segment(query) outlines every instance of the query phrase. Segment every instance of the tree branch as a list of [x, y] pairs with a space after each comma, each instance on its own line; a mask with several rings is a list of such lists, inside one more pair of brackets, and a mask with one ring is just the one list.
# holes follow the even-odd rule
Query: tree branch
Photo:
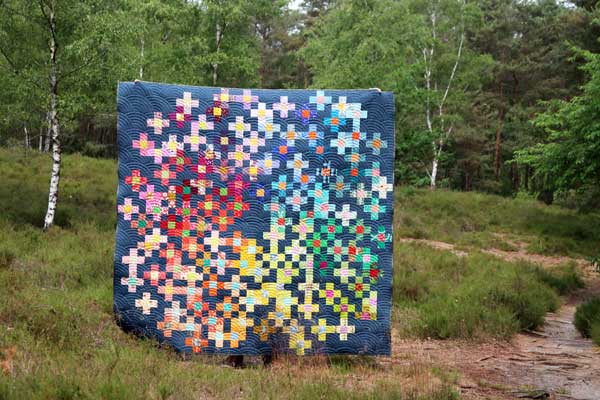
[[59, 80], [61, 81], [66, 78], [70, 75], [79, 71], [85, 68], [98, 59], [97, 54], [88, 59], [84, 62], [78, 66], [68, 71], [63, 73], [59, 73]]
[[55, 46], [58, 47], [55, 26], [52, 20], [54, 18], [47, 15], [45, 8], [45, 3], [43, 0], [39, 0], [38, 4], [39, 4], [42, 14], [46, 23], [47, 24], [55, 43]]
[[[464, 31], [464, 27], [461, 36], [457, 53], [457, 58], [453, 67], [446, 89], [439, 106], [440, 110], [442, 110], [445, 102], [448, 96], [451, 85], [456, 73], [461, 56], [465, 36]], [[441, 116], [441, 111], [440, 114]]]
[[463, 2], [463, 8], [461, 18], [461, 34], [455, 62], [447, 85], [443, 96], [439, 105], [440, 115], [441, 116], [443, 112], [443, 107], [448, 96], [450, 88], [456, 73], [458, 66], [460, 62], [465, 36], [464, 15], [464, 0]]
[[16, 65], [9, 56], [2, 46], [0, 44], [0, 53], [6, 60], [15, 75], [19, 75], [19, 70], [16, 66]]
[[6, 52], [2, 46], [0, 46], [0, 53], [7, 62], [8, 66], [1, 64], [0, 63], [0, 67], [2, 67], [11, 73], [16, 77], [23, 79], [33, 85], [40, 89], [44, 90], [44, 87], [34, 80], [24, 75], [22, 69], [17, 68], [16, 64], [11, 59]]

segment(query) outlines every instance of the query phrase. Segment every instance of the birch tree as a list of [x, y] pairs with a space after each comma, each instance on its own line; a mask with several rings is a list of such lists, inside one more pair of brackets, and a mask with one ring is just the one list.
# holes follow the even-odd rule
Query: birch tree
[[47, 2], [39, 0], [40, 9], [48, 30], [50, 59], [49, 90], [50, 94], [49, 121], [50, 136], [52, 147], [52, 166], [49, 191], [49, 195], [47, 211], [44, 220], [44, 230], [53, 225], [57, 204], [61, 165], [61, 159], [60, 126], [58, 116], [58, 76], [57, 57], [59, 44], [57, 34], [56, 9], [56, 2], [53, 0]]
[[[253, 20], [258, 8], [262, 8], [262, 2], [249, 2], [241, 0], [207, 0], [202, 2], [200, 8], [203, 12], [205, 20], [203, 36], [208, 38], [209, 50], [203, 57], [210, 61], [210, 70], [211, 82], [213, 86], [223, 85], [238, 86], [240, 81], [257, 81], [257, 74], [260, 63], [260, 49], [258, 39], [254, 32]], [[268, 2], [273, 8], [274, 2]]]
[[431, 168], [427, 170], [431, 189], [435, 189], [437, 184], [439, 166], [443, 151], [453, 133], [455, 123], [452, 117], [448, 115], [448, 102], [452, 92], [461, 90], [456, 83], [457, 72], [463, 61], [463, 51], [465, 40], [465, 22], [466, 4], [465, 0], [438, 1], [431, 0], [424, 3], [424, 11], [430, 37], [426, 38], [421, 50], [423, 61], [423, 74], [425, 103], [424, 108], [426, 129], [431, 138], [431, 147], [432, 153]]
[[[206, 84], [208, 82], [199, 78], [200, 73], [195, 67], [206, 62], [196, 57], [192, 49], [201, 49], [202, 53], [206, 51], [205, 38], [198, 34], [200, 30], [197, 21], [204, 19], [197, 11], [198, 6], [192, 2], [184, 4], [178, 1], [144, 0], [124, 0], [127, 5], [127, 19], [133, 31], [132, 40], [121, 38], [115, 44], [127, 53], [131, 54], [135, 64], [135, 79], [158, 81], [164, 80], [172, 82], [177, 78], [182, 77], [189, 82], [193, 76], [192, 83]], [[181, 63], [182, 54], [186, 56], [186, 63]]]
[[[33, 1], [5, 0], [0, 2], [2, 17], [0, 28], [0, 65], [12, 74], [16, 83], [26, 88], [36, 88], [41, 95], [39, 105], [47, 110], [46, 114], [48, 131], [47, 145], [51, 147], [52, 155], [52, 164], [49, 188], [47, 209], [43, 224], [45, 231], [54, 224], [58, 200], [61, 169], [61, 114], [72, 115], [73, 111], [66, 107], [62, 107], [61, 102], [67, 102], [63, 93], [63, 87], [73, 83], [72, 77], [76, 76], [80, 79], [85, 76], [86, 70], [99, 67], [106, 58], [112, 40], [119, 35], [119, 13], [113, 13], [111, 8], [116, 3], [108, 1], [42, 0]], [[26, 46], [12, 39], [19, 37], [26, 41]]]

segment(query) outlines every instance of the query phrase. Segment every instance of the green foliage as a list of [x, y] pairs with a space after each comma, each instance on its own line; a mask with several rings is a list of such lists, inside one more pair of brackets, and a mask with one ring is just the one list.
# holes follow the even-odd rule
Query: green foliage
[[547, 285], [557, 291], [560, 295], [564, 295], [584, 287], [584, 282], [574, 263], [570, 263], [568, 264], [564, 264], [549, 270], [548, 268], [536, 267], [534, 271], [538, 278], [540, 280]]
[[124, 60], [113, 44], [125, 37], [131, 32], [120, 2], [103, 0], [85, 1], [38, 2], [34, 4], [18, 0], [11, 0], [0, 3], [0, 46], [1, 52], [0, 65], [4, 70], [9, 96], [0, 98], [0, 107], [6, 108], [7, 127], [15, 129], [10, 123], [20, 119], [19, 128], [25, 125], [43, 133], [49, 98], [49, 79], [52, 72], [49, 45], [51, 34], [47, 24], [48, 4], [53, 4], [56, 21], [55, 39], [58, 47], [56, 72], [59, 85], [59, 111], [63, 124], [71, 130], [75, 127], [75, 119], [83, 113], [102, 112], [96, 105], [105, 103], [107, 94], [114, 98], [113, 75], [106, 73], [108, 68], [118, 75], [121, 71], [118, 65]]
[[[474, 28], [478, 21], [478, 8], [473, 2], [465, 6], [455, 1], [369, 1], [343, 0], [335, 3], [322, 18], [317, 21], [310, 31], [306, 44], [300, 53], [310, 67], [313, 74], [313, 87], [377, 88], [394, 92], [396, 99], [396, 121], [398, 128], [396, 143], [396, 181], [421, 185], [426, 182], [426, 170], [433, 155], [432, 144], [451, 125], [461, 123], [469, 96], [469, 91], [477, 91], [482, 76], [481, 72], [489, 62], [488, 56], [476, 54], [467, 48], [463, 48], [459, 65], [447, 95], [445, 89], [453, 70], [460, 39], [460, 32], [467, 25]], [[431, 115], [433, 127], [430, 131], [426, 125], [425, 108], [444, 102], [444, 115]], [[423, 78], [425, 69], [430, 64], [432, 73], [431, 88], [427, 88]], [[423, 52], [429, 48], [434, 50], [433, 60], [424, 63]], [[430, 13], [436, 12], [435, 33], [430, 25]]]
[[582, 94], [568, 101], [556, 100], [548, 103], [548, 111], [538, 115], [535, 121], [535, 125], [548, 133], [548, 142], [538, 144], [517, 153], [517, 161], [534, 166], [537, 175], [545, 176], [553, 186], [562, 189], [577, 189], [589, 184], [597, 187], [600, 183], [600, 55], [584, 51], [580, 54], [588, 61], [583, 69], [590, 77], [588, 82], [584, 85]]
[[411, 17], [406, 3], [388, 0], [378, 1], [356, 1], [350, 0], [336, 2], [334, 7], [327, 12], [315, 25], [301, 54], [309, 64], [314, 75], [312, 85], [320, 87], [337, 87], [360, 88], [378, 87], [384, 90], [391, 90], [401, 94], [400, 90], [406, 82], [402, 78], [408, 78], [410, 61], [419, 57], [418, 50], [412, 46], [422, 29]]
[[[420, 94], [414, 82], [415, 76], [421, 73], [417, 64], [421, 57], [418, 40], [425, 35], [425, 27], [421, 18], [416, 18], [410, 9], [408, 2], [387, 0], [373, 1], [344, 0], [335, 2], [333, 7], [321, 18], [316, 20], [310, 31], [305, 45], [300, 52], [300, 56], [307, 62], [313, 75], [312, 87], [355, 88], [380, 88], [381, 90], [394, 92], [396, 101], [396, 123], [405, 125], [407, 116], [421, 114]], [[401, 157], [405, 155], [415, 161], [426, 158], [430, 155], [430, 138], [425, 135], [415, 135], [407, 139], [405, 129], [397, 130], [396, 153]], [[402, 162], [396, 162], [396, 180], [405, 181], [408, 176], [415, 178]]]
[[577, 307], [574, 319], [574, 323], [577, 329], [584, 337], [591, 338], [596, 345], [600, 346], [600, 297], [593, 297]]
[[[419, 0], [394, 2], [341, 0], [337, 2], [312, 28], [301, 54], [312, 69], [314, 87], [377, 87], [395, 92], [398, 133], [396, 141], [396, 178], [399, 183], [421, 186], [428, 184], [427, 173], [437, 145], [443, 149], [440, 155], [440, 186], [470, 190], [477, 189], [507, 195], [519, 190], [545, 191], [542, 197], [551, 202], [554, 187], [533, 172], [530, 166], [509, 162], [516, 151], [544, 139], [545, 133], [540, 129], [530, 129], [531, 117], [544, 109], [537, 101], [569, 96], [577, 92], [581, 77], [566, 40], [592, 47], [591, 10], [568, 8], [558, 2], [518, 2], [514, 0], [470, 2]], [[445, 100], [443, 113], [438, 116], [438, 105], [444, 97], [456, 58], [460, 33], [464, 28], [467, 38], [456, 73]], [[432, 87], [428, 89], [423, 76], [430, 66]], [[432, 127], [427, 127], [425, 110], [431, 106]], [[423, 58], [429, 50], [433, 52], [431, 59]], [[430, 18], [435, 14], [435, 32]]]
[[[396, 99], [396, 183], [427, 186], [433, 158], [439, 153], [438, 187], [482, 191], [506, 195], [526, 191], [549, 203], [556, 200], [586, 209], [598, 209], [598, 186], [594, 158], [594, 123], [595, 77], [581, 92], [580, 88], [597, 64], [594, 59], [600, 50], [598, 12], [588, 1], [576, 2], [576, 7], [559, 0], [528, 2], [513, 0], [466, 2], [458, 0], [306, 0], [296, 7], [288, 0], [227, 1], [139, 0], [69, 0], [56, 2], [59, 51], [59, 111], [64, 150], [99, 157], [116, 156], [116, 82], [138, 79], [210, 86], [285, 88], [378, 88], [393, 91]], [[45, 138], [47, 129], [49, 57], [48, 50], [49, 33], [38, 4], [51, 4], [49, 0], [33, 3], [22, 0], [5, 0], [0, 3], [0, 85], [4, 88], [0, 101], [0, 145], [24, 145], [26, 134], [33, 148]], [[463, 31], [465, 40], [454, 77], [452, 73]], [[430, 69], [431, 87], [426, 86], [425, 71]], [[564, 128], [581, 136], [559, 133]], [[425, 121], [430, 108], [431, 128]], [[579, 68], [588, 58], [585, 72]], [[585, 50], [573, 53], [574, 46]], [[572, 146], [578, 151], [564, 152]], [[567, 109], [562, 102], [573, 103]], [[435, 35], [432, 21], [435, 14]]]
[[490, 55], [493, 62], [485, 73], [489, 77], [474, 97], [468, 112], [468, 132], [453, 145], [452, 152], [456, 156], [454, 168], [450, 170], [452, 187], [461, 187], [466, 190], [474, 189], [506, 195], [522, 190], [536, 192], [544, 190], [553, 191], [543, 180], [531, 176], [533, 171], [530, 166], [511, 161], [516, 151], [545, 139], [545, 133], [539, 129], [533, 129], [530, 122], [536, 113], [544, 111], [545, 107], [538, 101], [559, 98], [567, 98], [577, 93], [582, 80], [578, 69], [579, 61], [571, 58], [572, 52], [568, 43], [577, 43], [587, 48], [594, 48], [596, 36], [591, 27], [592, 13], [583, 9], [568, 7], [556, 1], [524, 2], [508, 0], [478, 2], [483, 20], [478, 28], [471, 31], [469, 43], [472, 48]]

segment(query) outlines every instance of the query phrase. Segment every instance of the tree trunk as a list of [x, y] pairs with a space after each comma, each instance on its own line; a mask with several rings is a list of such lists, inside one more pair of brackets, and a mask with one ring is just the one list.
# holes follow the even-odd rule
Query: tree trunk
[[43, 129], [41, 126], [39, 132], [39, 136], [38, 151], [41, 153], [43, 149]]
[[52, 143], [52, 139], [51, 126], [52, 124], [50, 116], [50, 112], [49, 111], [46, 115], [47, 126], [45, 139], [44, 140], [44, 152], [49, 152], [50, 150], [50, 144]]
[[465, 190], [467, 191], [471, 191], [472, 189], [472, 177], [471, 173], [467, 171], [466, 173], [465, 180]]
[[520, 187], [520, 176], [518, 164], [514, 161], [512, 164], [512, 173], [513, 189], [514, 191], [518, 191]]
[[496, 131], [495, 151], [494, 172], [496, 179], [498, 179], [500, 174], [501, 160], [500, 155], [501, 151], [502, 131], [503, 127], [504, 113], [501, 108], [498, 112], [498, 123]]
[[430, 178], [430, 189], [435, 190], [436, 188], [436, 183], [438, 168], [439, 160], [437, 156], [434, 156], [432, 163], [432, 170]]
[[[456, 52], [456, 58], [446, 85], [440, 100], [435, 105], [437, 112], [439, 131], [439, 137], [433, 140], [433, 153], [432, 168], [430, 176], [430, 189], [435, 191], [437, 183], [437, 176], [439, 164], [443, 149], [444, 144], [452, 134], [453, 125], [445, 129], [445, 105], [450, 93], [451, 87], [461, 60], [462, 51], [465, 39], [465, 30], [464, 23], [462, 23], [460, 38]], [[422, 49], [422, 53], [425, 67], [424, 75], [426, 90], [426, 123], [428, 132], [433, 135], [434, 131], [432, 117], [432, 98], [431, 93], [438, 93], [438, 81], [432, 77], [433, 71], [433, 62], [435, 51], [435, 47], [432, 43], [431, 47]], [[431, 23], [431, 35], [434, 42], [437, 41], [437, 19], [436, 10], [432, 10], [429, 16]], [[464, 7], [460, 12], [464, 12]]]
[[29, 133], [26, 125], [24, 125], [25, 144], [25, 148], [26, 150], [30, 148], [30, 142]]
[[50, 128], [52, 144], [52, 157], [53, 161], [51, 175], [47, 211], [44, 222], [44, 231], [53, 225], [57, 205], [61, 163], [61, 150], [59, 133], [58, 104], [58, 88], [57, 65], [57, 55], [58, 45], [56, 41], [56, 22], [55, 18], [54, 7], [51, 6], [48, 19], [50, 32], [50, 59], [51, 63], [50, 82], [50, 108], [49, 112]]
[[143, 79], [143, 75], [144, 51], [144, 39], [142, 36], [140, 43], [140, 60], [139, 79], [141, 80]]
[[[216, 55], [218, 56], [220, 49], [222, 37], [221, 26], [217, 21], [216, 26]], [[213, 86], [217, 86], [218, 74], [218, 63], [215, 61], [213, 64]]]

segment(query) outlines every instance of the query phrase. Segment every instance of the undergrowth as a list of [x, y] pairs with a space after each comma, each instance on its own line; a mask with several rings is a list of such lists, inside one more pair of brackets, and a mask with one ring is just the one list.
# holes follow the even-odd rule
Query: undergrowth
[[559, 304], [559, 293], [563, 294], [582, 286], [582, 279], [571, 264], [547, 270], [525, 262], [511, 263], [488, 255], [477, 253], [463, 258], [448, 251], [433, 251], [425, 245], [405, 244], [397, 243], [394, 256], [394, 303], [400, 310], [397, 323], [404, 334], [442, 339], [453, 338], [481, 338], [492, 337], [507, 338], [521, 330], [534, 329], [543, 323], [545, 314], [556, 309]]
[[521, 242], [529, 253], [586, 257], [595, 255], [600, 241], [600, 232], [597, 228], [600, 223], [600, 215], [597, 211], [585, 214], [557, 206], [549, 206], [533, 200], [519, 197], [514, 199], [481, 193], [464, 192], [417, 190], [410, 188], [398, 188], [396, 192], [396, 211], [398, 215], [398, 224], [395, 230], [396, 235], [404, 237], [431, 239], [477, 248], [497, 248], [503, 250], [516, 250], [514, 242]]
[[596, 345], [600, 346], [600, 297], [595, 297], [590, 299], [578, 306], [574, 318], [574, 323], [577, 329], [584, 337], [591, 338]]

